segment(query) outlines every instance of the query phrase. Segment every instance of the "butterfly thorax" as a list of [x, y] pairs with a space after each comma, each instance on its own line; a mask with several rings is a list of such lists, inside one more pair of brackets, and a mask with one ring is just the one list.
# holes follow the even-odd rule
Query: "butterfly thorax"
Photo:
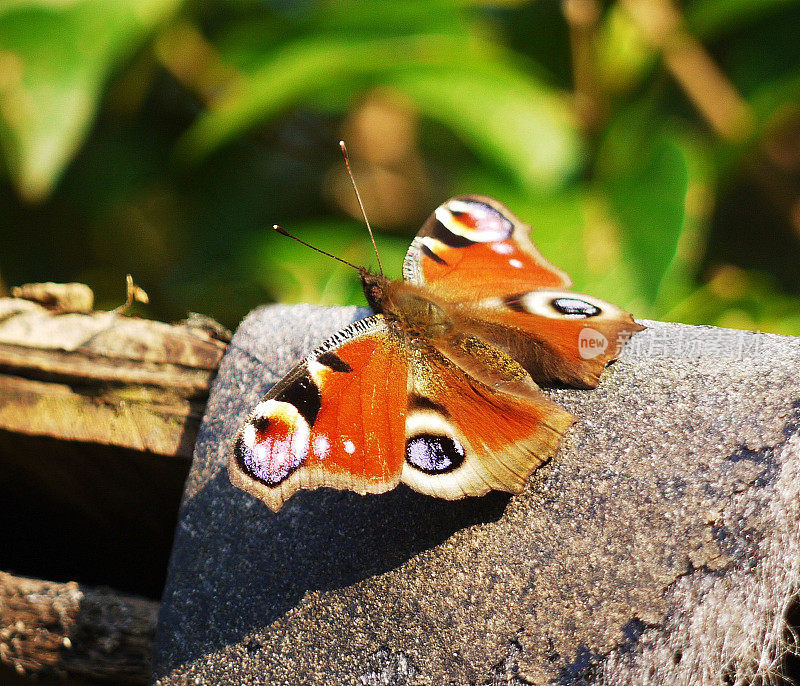
[[447, 335], [453, 330], [454, 322], [444, 307], [425, 288], [397, 280], [390, 280], [383, 276], [373, 274], [365, 270], [361, 274], [362, 285], [369, 304], [375, 312], [384, 316], [391, 327], [400, 330], [411, 338], [431, 339]]

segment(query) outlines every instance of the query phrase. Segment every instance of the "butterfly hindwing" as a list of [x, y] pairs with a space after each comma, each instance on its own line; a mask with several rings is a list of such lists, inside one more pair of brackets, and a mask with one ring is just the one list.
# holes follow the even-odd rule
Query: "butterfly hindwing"
[[521, 364], [538, 384], [560, 383], [582, 388], [593, 388], [597, 386], [601, 374], [605, 367], [618, 356], [632, 334], [645, 328], [634, 321], [632, 316], [615, 305], [594, 297], [568, 291], [555, 291], [542, 289], [499, 298], [489, 298], [464, 305], [460, 311], [466, 326], [507, 353]]
[[399, 482], [403, 464], [407, 386], [407, 357], [399, 340], [390, 334], [382, 316], [373, 316], [356, 322], [329, 339], [300, 363], [262, 399], [237, 434], [228, 464], [231, 481], [264, 502], [275, 511], [299, 489], [327, 486], [364, 493], [380, 493], [394, 488]]
[[401, 480], [418, 492], [446, 499], [456, 499], [483, 494], [493, 489], [516, 493], [521, 492], [530, 473], [555, 453], [563, 433], [576, 419], [540, 394], [507, 393], [476, 379], [431, 346], [411, 351], [410, 390], [406, 421], [406, 448]]

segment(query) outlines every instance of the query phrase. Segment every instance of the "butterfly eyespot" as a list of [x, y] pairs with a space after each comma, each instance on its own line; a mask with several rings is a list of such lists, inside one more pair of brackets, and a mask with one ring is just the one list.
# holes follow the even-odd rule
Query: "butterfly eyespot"
[[588, 302], [575, 298], [556, 298], [551, 303], [553, 308], [562, 314], [575, 318], [586, 318], [596, 316], [602, 313], [600, 308]]
[[272, 487], [277, 486], [305, 461], [307, 454], [311, 428], [295, 406], [272, 399], [262, 403], [257, 407], [256, 414], [244, 427], [234, 446], [234, 454], [241, 469], [253, 479]]
[[451, 247], [464, 247], [473, 243], [489, 243], [506, 240], [513, 235], [514, 224], [498, 210], [486, 203], [470, 199], [455, 199], [436, 209], [435, 216], [438, 221], [433, 233], [434, 238]]
[[417, 469], [428, 474], [441, 474], [455, 470], [463, 463], [465, 456], [464, 447], [456, 440], [447, 436], [428, 434], [421, 434], [408, 439], [406, 446], [406, 459], [409, 464]]

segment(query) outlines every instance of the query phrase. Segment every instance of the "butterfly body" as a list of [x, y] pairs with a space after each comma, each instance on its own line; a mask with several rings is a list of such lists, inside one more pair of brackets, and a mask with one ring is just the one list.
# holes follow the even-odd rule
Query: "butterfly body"
[[[478, 195], [452, 199], [438, 208], [413, 241], [404, 264], [404, 280], [391, 280], [362, 269], [360, 275], [365, 295], [375, 314], [340, 331], [305, 358], [259, 402], [235, 438], [228, 466], [232, 482], [278, 510], [296, 490], [326, 486], [376, 494], [394, 488], [401, 481], [421, 492], [450, 500], [497, 490], [520, 492], [531, 472], [554, 453], [564, 432], [576, 419], [544, 396], [537, 384], [558, 382], [585, 388], [596, 386], [604, 366], [617, 356], [626, 337], [642, 328], [625, 312], [608, 303], [564, 290], [569, 284], [568, 276], [545, 261], [527, 238], [528, 228], [496, 201]], [[602, 348], [595, 354], [595, 348], [581, 349], [585, 341]]]
[[440, 338], [451, 332], [455, 324], [455, 318], [448, 314], [445, 303], [438, 300], [423, 287], [411, 285], [398, 280], [391, 280], [379, 275], [365, 272], [361, 274], [362, 285], [369, 304], [375, 313], [384, 316], [391, 330], [411, 340], [419, 340]]

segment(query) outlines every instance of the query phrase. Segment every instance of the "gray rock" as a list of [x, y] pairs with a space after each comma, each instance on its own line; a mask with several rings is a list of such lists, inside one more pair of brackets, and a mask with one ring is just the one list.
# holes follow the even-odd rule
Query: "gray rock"
[[288, 684], [659, 684], [746, 683], [778, 673], [787, 638], [784, 618], [800, 578], [800, 339], [652, 322], [632, 341], [595, 390], [549, 389], [548, 395], [579, 417], [552, 461], [534, 474], [525, 492], [446, 502], [419, 495], [402, 486], [386, 495], [365, 497], [325, 489], [297, 494], [278, 514], [229, 484], [224, 464], [232, 435], [255, 402], [302, 355], [363, 311], [302, 306], [261, 308], [243, 322], [221, 366], [199, 438], [181, 512], [157, 638], [155, 676], [159, 684], [209, 683]]

